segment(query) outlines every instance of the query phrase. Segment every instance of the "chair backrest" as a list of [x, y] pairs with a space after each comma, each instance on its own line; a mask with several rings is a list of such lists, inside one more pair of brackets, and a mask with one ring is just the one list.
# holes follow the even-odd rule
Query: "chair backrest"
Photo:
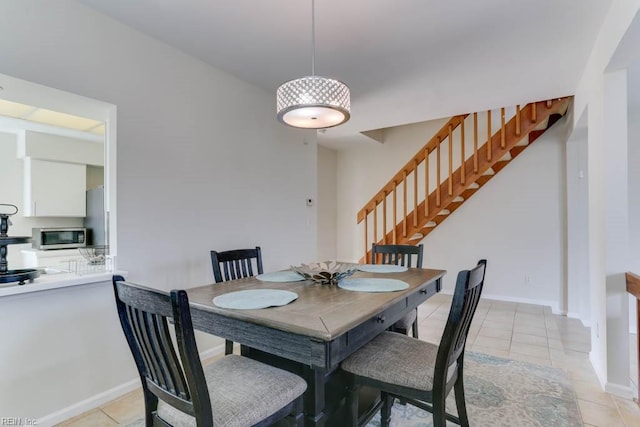
[[451, 369], [457, 369], [463, 358], [467, 335], [480, 298], [483, 287], [487, 261], [483, 259], [479, 261], [476, 267], [471, 270], [461, 270], [458, 274], [450, 311], [440, 343], [436, 360], [434, 375], [434, 384], [450, 384], [456, 377]]
[[[261, 250], [259, 246], [254, 249], [241, 249], [219, 252], [211, 250], [211, 259], [215, 283], [226, 281], [249, 277], [259, 274], [263, 274], [263, 268], [261, 256]], [[255, 260], [256, 268], [254, 271], [252, 260]], [[223, 278], [222, 269], [225, 273]]]
[[[151, 410], [147, 410], [147, 416], [152, 416], [157, 407], [158, 398], [179, 410], [196, 418], [199, 425], [213, 425], [213, 420], [208, 391], [194, 336], [187, 294], [183, 291], [171, 291], [171, 295], [161, 291], [126, 282], [122, 276], [113, 276], [113, 284], [117, 308], [121, 325], [138, 369], [145, 397], [145, 405], [152, 405]], [[169, 332], [168, 319], [172, 319], [175, 323], [176, 340], [178, 347], [177, 353]], [[147, 419], [147, 425], [151, 425], [152, 420]]]
[[380, 264], [392, 264], [404, 266], [411, 268], [421, 268], [423, 259], [423, 243], [417, 246], [411, 245], [380, 245], [372, 244], [372, 264], [378, 264], [378, 258], [380, 258]]

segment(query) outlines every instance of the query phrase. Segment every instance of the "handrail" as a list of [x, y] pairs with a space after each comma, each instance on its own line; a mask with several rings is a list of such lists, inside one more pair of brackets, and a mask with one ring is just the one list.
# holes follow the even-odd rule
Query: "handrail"
[[630, 272], [626, 272], [625, 277], [626, 275], [626, 286], [627, 292], [633, 295], [638, 299], [640, 299], [640, 276], [634, 273]]

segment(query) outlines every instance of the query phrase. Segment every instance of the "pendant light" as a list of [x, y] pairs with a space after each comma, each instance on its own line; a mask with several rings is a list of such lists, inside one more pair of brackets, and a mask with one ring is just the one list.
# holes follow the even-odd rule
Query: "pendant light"
[[333, 127], [344, 123], [350, 119], [350, 92], [348, 87], [340, 81], [315, 75], [315, 0], [311, 1], [312, 16], [312, 75], [288, 81], [280, 86], [277, 91], [277, 117], [280, 122], [293, 127], [311, 129], [319, 129]]

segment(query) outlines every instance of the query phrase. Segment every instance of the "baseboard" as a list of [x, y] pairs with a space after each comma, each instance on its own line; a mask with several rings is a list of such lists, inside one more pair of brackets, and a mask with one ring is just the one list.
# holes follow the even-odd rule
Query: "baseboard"
[[205, 360], [211, 357], [215, 356], [219, 354], [224, 354], [225, 346], [224, 342], [211, 348], [207, 350], [203, 351], [199, 353], [200, 357], [201, 360]]
[[631, 384], [630, 386], [634, 401], [635, 399], [636, 401], [637, 402], [638, 402], [637, 398], [638, 394], [638, 388], [634, 381], [638, 381], [637, 380], [631, 379], [630, 384]]
[[67, 407], [38, 419], [37, 424], [39, 426], [47, 427], [52, 426], [100, 406], [115, 399], [140, 387], [140, 379], [136, 378], [119, 385], [103, 392], [71, 405]]
[[552, 314], [557, 315], [563, 316], [567, 316], [568, 314], [566, 310], [560, 309], [556, 303], [554, 303], [551, 307]]
[[582, 319], [579, 320], [582, 322], [583, 326], [588, 327], [586, 328], [591, 328], [592, 324], [591, 321], [586, 320]]
[[[482, 299], [488, 299], [509, 302], [528, 304], [547, 306], [551, 308], [552, 312], [555, 314], [559, 314], [559, 310], [556, 302], [547, 300], [540, 300], [499, 295], [482, 293]], [[453, 290], [443, 289], [441, 293], [449, 295], [453, 295]]]
[[627, 399], [632, 399], [634, 396], [634, 391], [632, 387], [618, 384], [614, 383], [607, 382], [604, 387], [605, 391], [611, 394]]
[[579, 319], [584, 327], [589, 328], [591, 327], [591, 322], [582, 318], [581, 317], [579, 313], [574, 313], [570, 312], [565, 315], [569, 318]]
[[589, 352], [589, 360], [593, 368], [599, 383], [600, 383], [600, 386], [604, 389], [607, 383], [605, 379], [605, 374], [600, 372], [597, 368], [596, 359], [594, 351], [593, 350]]
[[[39, 427], [50, 427], [81, 414], [101, 406], [126, 394], [140, 387], [140, 379], [136, 378], [100, 393], [36, 420]], [[224, 342], [200, 353], [200, 358], [204, 360], [219, 354], [224, 353]]]

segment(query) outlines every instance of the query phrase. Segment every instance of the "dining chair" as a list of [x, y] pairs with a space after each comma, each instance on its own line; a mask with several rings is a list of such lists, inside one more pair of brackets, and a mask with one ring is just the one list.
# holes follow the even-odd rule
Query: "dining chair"
[[[292, 426], [303, 426], [302, 396], [307, 386], [305, 381], [296, 375], [239, 355], [227, 355], [206, 366], [202, 366], [196, 344], [187, 294], [182, 290], [174, 290], [169, 293], [126, 282], [122, 276], [113, 276], [113, 285], [119, 319], [140, 376], [145, 404], [145, 423], [146, 427], [157, 426], [268, 426], [282, 419]], [[171, 338], [169, 329], [171, 320], [174, 324], [175, 342]]]
[[[379, 335], [342, 362], [341, 368], [347, 375], [347, 392], [346, 403], [350, 416], [351, 427], [365, 425], [368, 420], [358, 420], [358, 391], [361, 386], [367, 386], [381, 391], [382, 408], [381, 412], [381, 426], [389, 427], [393, 401], [397, 398], [433, 414], [433, 427], [445, 427], [447, 419], [461, 426], [469, 426], [465, 403], [463, 379], [463, 362], [467, 335], [483, 288], [487, 260], [480, 260], [474, 269], [458, 272], [451, 308], [439, 346], [404, 335], [386, 331]], [[458, 417], [446, 412], [445, 399], [453, 387]]]
[[[261, 248], [256, 245], [255, 249], [238, 249], [218, 252], [213, 250], [210, 253], [215, 283], [217, 283], [254, 276], [256, 274], [263, 274], [263, 267], [261, 255]], [[229, 340], [225, 340], [225, 354], [233, 354], [233, 342]]]
[[[423, 256], [423, 243], [417, 246], [411, 245], [382, 245], [372, 244], [372, 264], [391, 264], [405, 266], [409, 268], [422, 268]], [[406, 334], [411, 330], [414, 338], [418, 338], [418, 323], [417, 308], [393, 325], [393, 330]]]
[[[211, 259], [215, 283], [249, 277], [259, 274], [263, 274], [263, 268], [261, 254], [261, 250], [258, 246], [253, 249], [240, 249], [224, 251], [220, 252], [211, 250]], [[255, 263], [255, 274], [254, 271], [254, 261]]]

